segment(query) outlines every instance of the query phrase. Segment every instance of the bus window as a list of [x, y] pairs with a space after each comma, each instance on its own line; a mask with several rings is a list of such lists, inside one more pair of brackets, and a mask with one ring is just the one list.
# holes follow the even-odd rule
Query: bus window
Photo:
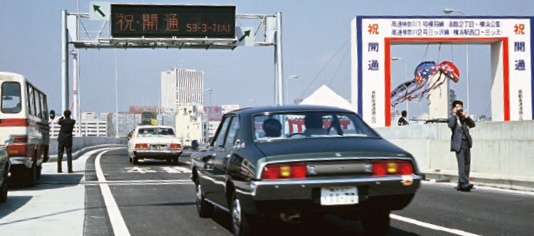
[[47, 106], [46, 95], [45, 95], [42, 93], [40, 93], [41, 106], [42, 114], [43, 114], [42, 117], [44, 119], [48, 119], [48, 111]]
[[1, 96], [2, 94], [1, 101], [1, 111], [4, 113], [19, 113], [21, 110], [21, 88], [19, 83], [17, 82], [4, 82], [2, 85]]
[[34, 96], [34, 91], [32, 86], [28, 83], [27, 82], [28, 93], [28, 97], [27, 95], [28, 100], [29, 114], [34, 115], [35, 115], [35, 111]]
[[41, 117], [42, 116], [42, 112], [40, 100], [40, 95], [39, 97], [40, 92], [36, 89], [34, 89], [34, 103], [35, 101], [36, 110], [35, 114], [37, 117]]

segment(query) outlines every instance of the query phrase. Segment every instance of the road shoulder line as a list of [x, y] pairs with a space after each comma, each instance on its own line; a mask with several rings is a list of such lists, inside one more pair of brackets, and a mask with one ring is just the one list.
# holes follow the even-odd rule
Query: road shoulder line
[[100, 187], [104, 201], [111, 224], [114, 235], [129, 236], [130, 234], [127, 227], [119, 208], [112, 194], [108, 184], [104, 182], [107, 181], [106, 180], [101, 167], [100, 162], [102, 155], [110, 151], [118, 149], [116, 148], [112, 149], [109, 149], [99, 153], [95, 160], [95, 167], [97, 178], [100, 183]]
[[479, 235], [471, 233], [456, 229], [452, 229], [441, 226], [436, 225], [424, 222], [409, 218], [393, 214], [390, 214], [390, 218], [401, 221], [407, 223], [416, 225], [422, 227], [438, 231], [442, 231], [457, 235], [466, 236], [479, 236]]

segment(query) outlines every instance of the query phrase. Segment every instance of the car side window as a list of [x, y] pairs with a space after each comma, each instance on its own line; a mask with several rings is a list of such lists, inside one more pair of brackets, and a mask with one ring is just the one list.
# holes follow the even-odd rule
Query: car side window
[[225, 143], [225, 148], [230, 148], [234, 145], [236, 136], [237, 136], [237, 131], [239, 126], [237, 117], [234, 117], [231, 122], [229, 127], [228, 132]]
[[232, 117], [226, 117], [220, 127], [214, 142], [214, 147], [222, 147], [224, 146], [224, 142], [226, 135], [229, 123], [230, 123]]

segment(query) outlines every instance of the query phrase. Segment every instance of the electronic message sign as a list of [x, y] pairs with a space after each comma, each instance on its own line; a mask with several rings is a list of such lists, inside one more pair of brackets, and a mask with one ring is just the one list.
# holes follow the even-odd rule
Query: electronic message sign
[[133, 5], [111, 4], [111, 33], [112, 37], [123, 38], [136, 38], [140, 37], [153, 38], [235, 38], [235, 6], [202, 6], [180, 5]]

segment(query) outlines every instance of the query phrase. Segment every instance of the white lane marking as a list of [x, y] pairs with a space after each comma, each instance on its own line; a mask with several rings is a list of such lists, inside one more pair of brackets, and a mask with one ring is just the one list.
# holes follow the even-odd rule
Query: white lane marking
[[82, 184], [90, 185], [94, 185], [104, 183], [110, 185], [192, 185], [194, 184], [191, 180], [187, 179], [183, 179], [179, 180], [121, 180], [105, 181], [99, 182], [101, 181], [87, 181]]
[[393, 214], [390, 214], [390, 218], [408, 223], [416, 225], [434, 230], [447, 232], [452, 234], [464, 236], [477, 236], [479, 235], [475, 234], [456, 229], [452, 229], [432, 224], [408, 218]]
[[140, 167], [134, 166], [136, 167], [125, 167], [128, 173], [138, 172], [142, 174], [147, 173], [153, 173], [157, 171], [153, 170], [149, 167]]
[[176, 166], [177, 167], [161, 167], [162, 170], [168, 173], [192, 173], [190, 169], [184, 167], [180, 167]]
[[[129, 236], [130, 234], [116, 202], [107, 183], [99, 183], [106, 207], [113, 231], [114, 235]], [[97, 158], [95, 160], [95, 167], [98, 180], [102, 182], [106, 180], [101, 167], [100, 160], [103, 154], [116, 149], [108, 149], [98, 154]]]

